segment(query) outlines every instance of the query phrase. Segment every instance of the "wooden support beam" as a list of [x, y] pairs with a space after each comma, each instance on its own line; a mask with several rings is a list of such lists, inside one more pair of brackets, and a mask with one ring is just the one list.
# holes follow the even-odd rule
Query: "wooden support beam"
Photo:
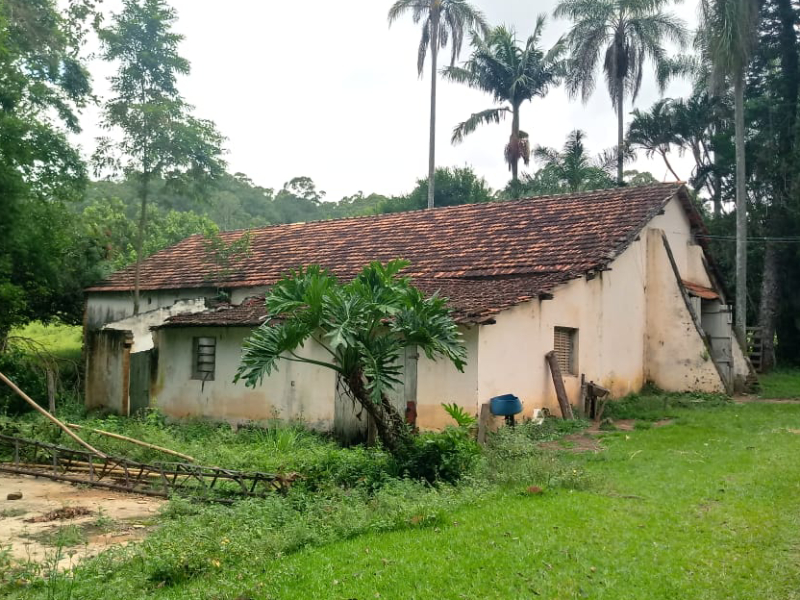
[[557, 397], [563, 419], [575, 419], [567, 396], [557, 359], [554, 351], [550, 351], [544, 356], [550, 368]]

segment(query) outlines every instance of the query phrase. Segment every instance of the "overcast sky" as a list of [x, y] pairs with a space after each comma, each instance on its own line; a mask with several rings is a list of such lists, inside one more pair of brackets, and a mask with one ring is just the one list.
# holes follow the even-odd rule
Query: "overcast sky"
[[[416, 54], [421, 30], [408, 17], [388, 28], [386, 14], [393, 0], [307, 0], [303, 2], [264, 0], [170, 0], [178, 15], [177, 31], [185, 36], [180, 53], [192, 62], [192, 74], [180, 81], [180, 89], [199, 117], [213, 120], [227, 139], [229, 171], [245, 173], [260, 186], [279, 188], [293, 176], [310, 176], [332, 201], [359, 191], [389, 195], [408, 192], [428, 172], [429, 70], [419, 79], [416, 68]], [[440, 80], [438, 88], [437, 166], [470, 166], [494, 188], [503, 187], [510, 177], [502, 155], [510, 130], [510, 121], [484, 127], [457, 146], [450, 145], [451, 128], [474, 112], [493, 106], [490, 96]], [[568, 132], [578, 127], [588, 134], [587, 144], [593, 154], [616, 143], [615, 117], [601, 75], [596, 92], [588, 104], [569, 99], [562, 88], [523, 106], [520, 123], [534, 144], [561, 147]], [[512, 25], [523, 40], [532, 32], [537, 14], [551, 12], [557, 0], [472, 0], [492, 24]], [[88, 109], [83, 116], [84, 131], [78, 141], [88, 155], [98, 134], [98, 109]], [[99, 61], [90, 64], [97, 93], [106, 97], [112, 67]], [[650, 70], [635, 106], [646, 109], [659, 97]], [[548, 49], [568, 28], [568, 22], [549, 19], [542, 44]], [[668, 176], [661, 161], [640, 159], [635, 168], [650, 170], [659, 181]], [[695, 1], [679, 5], [675, 11], [692, 25], [695, 20]], [[666, 95], [673, 97], [689, 94], [688, 82], [673, 83]], [[675, 161], [682, 179], [690, 177], [688, 161]], [[105, 11], [119, 9], [119, 0], [105, 0]], [[465, 44], [461, 59], [467, 58], [469, 47]]]

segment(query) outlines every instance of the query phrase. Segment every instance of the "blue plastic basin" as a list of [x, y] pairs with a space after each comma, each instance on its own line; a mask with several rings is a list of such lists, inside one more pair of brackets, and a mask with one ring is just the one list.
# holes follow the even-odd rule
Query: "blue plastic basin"
[[512, 394], [506, 394], [490, 398], [490, 410], [493, 415], [500, 416], [509, 416], [519, 414], [522, 410], [522, 403], [519, 398]]

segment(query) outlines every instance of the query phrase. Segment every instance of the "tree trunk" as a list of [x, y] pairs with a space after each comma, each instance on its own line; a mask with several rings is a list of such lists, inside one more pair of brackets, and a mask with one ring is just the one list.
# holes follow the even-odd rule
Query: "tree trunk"
[[354, 397], [364, 409], [374, 422], [378, 437], [384, 446], [390, 453], [395, 454], [402, 448], [410, 430], [406, 425], [403, 417], [391, 403], [387, 397], [383, 394], [381, 403], [377, 404], [371, 401], [363, 381], [362, 375], [358, 373], [347, 379], [346, 383]]
[[[713, 195], [712, 199], [713, 203], [714, 219], [720, 219], [722, 215], [722, 177], [716, 172], [714, 176], [715, 181], [713, 188]], [[715, 163], [717, 159], [715, 155]]]
[[761, 372], [770, 372], [774, 366], [775, 348], [774, 341], [780, 294], [778, 270], [779, 258], [779, 251], [775, 243], [768, 243], [766, 247], [762, 276], [761, 291], [761, 299], [759, 313], [759, 324], [762, 342]]
[[513, 107], [512, 126], [512, 131], [510, 143], [512, 144], [512, 151], [510, 155], [512, 159], [510, 166], [512, 174], [512, 180], [515, 185], [518, 181], [518, 170], [520, 142], [519, 137], [519, 121], [520, 123], [519, 107], [515, 106]]
[[680, 178], [675, 171], [672, 166], [667, 157], [667, 153], [664, 151], [660, 151], [661, 154], [667, 168], [673, 176], [674, 177], [676, 181], [680, 181]]
[[623, 146], [624, 142], [623, 111], [624, 103], [623, 82], [619, 81], [619, 95], [617, 101], [617, 114], [618, 118], [617, 129], [618, 138], [617, 142], [617, 186], [624, 186], [623, 161]]
[[145, 172], [142, 177], [142, 185], [140, 191], [141, 208], [136, 243], [136, 259], [134, 277], [134, 287], [133, 314], [138, 316], [140, 307], [140, 276], [145, 232], [146, 226], [147, 208], [147, 204], [149, 192], [149, 174]]
[[435, 138], [436, 116], [436, 96], [437, 74], [437, 65], [439, 26], [438, 17], [433, 17], [431, 24], [431, 89], [430, 122], [429, 157], [428, 174], [428, 208], [434, 208], [435, 186]]
[[735, 143], [736, 165], [736, 258], [735, 325], [736, 334], [743, 346], [746, 340], [747, 278], [747, 208], [745, 180], [744, 116], [744, 90], [745, 84], [743, 71], [736, 74], [734, 86], [735, 104]]

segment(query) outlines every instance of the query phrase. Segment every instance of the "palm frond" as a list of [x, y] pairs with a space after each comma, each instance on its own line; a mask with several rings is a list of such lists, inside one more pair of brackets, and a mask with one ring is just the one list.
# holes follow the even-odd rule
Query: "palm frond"
[[457, 125], [454, 129], [451, 138], [451, 143], [457, 144], [463, 141], [464, 137], [474, 132], [479, 126], [494, 123], [498, 123], [511, 111], [506, 107], [500, 107], [483, 110], [477, 113], [473, 113], [467, 120]]

